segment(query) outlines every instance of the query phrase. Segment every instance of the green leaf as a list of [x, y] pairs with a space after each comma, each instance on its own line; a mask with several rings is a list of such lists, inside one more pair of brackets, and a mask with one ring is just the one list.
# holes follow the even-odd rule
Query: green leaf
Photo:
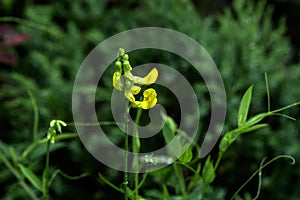
[[163, 135], [167, 143], [172, 142], [170, 141], [174, 138], [175, 134], [177, 131], [178, 130], [177, 125], [174, 120], [170, 117], [164, 114], [162, 114], [163, 119], [165, 120], [165, 124], [163, 128]]
[[165, 115], [166, 116], [162, 116], [165, 118], [165, 124], [162, 130], [163, 135], [167, 145], [168, 145], [168, 152], [171, 156], [176, 157], [178, 157], [182, 152], [182, 146], [178, 137], [176, 138], [175, 139], [175, 135], [177, 131], [177, 126], [173, 119]]
[[205, 164], [203, 168], [202, 175], [204, 182], [204, 183], [208, 185], [208, 184], [212, 183], [215, 178], [215, 170], [213, 164], [210, 159], [210, 155], [206, 160]]
[[170, 128], [167, 123], [166, 125], [165, 123], [165, 125], [162, 130], [163, 136], [167, 144], [170, 143], [175, 136], [175, 134]]
[[184, 162], [182, 163], [187, 163], [191, 161], [193, 156], [192, 151], [192, 150], [189, 146], [189, 144], [187, 144], [185, 148], [182, 149], [186, 151], [179, 157], [179, 161]]
[[34, 187], [40, 191], [43, 192], [42, 184], [38, 177], [32, 172], [32, 170], [26, 167], [21, 164], [19, 164], [19, 166], [23, 175], [27, 178]]
[[12, 160], [15, 165], [17, 162], [17, 156], [15, 152], [15, 150], [13, 146], [9, 146], [9, 149]]
[[259, 124], [252, 126], [248, 128], [241, 130], [241, 132], [237, 134], [240, 134], [253, 131], [263, 128], [268, 126], [268, 124]]
[[228, 132], [223, 136], [223, 137], [219, 145], [219, 149], [221, 152], [225, 152], [229, 147], [235, 140], [237, 138], [237, 134], [236, 134], [232, 131]]
[[193, 191], [190, 192], [188, 198], [188, 200], [200, 200], [204, 199], [203, 196], [203, 183], [198, 183], [200, 184], [197, 184], [193, 190]]
[[249, 127], [254, 125], [264, 119], [265, 117], [274, 115], [274, 113], [270, 112], [266, 113], [261, 113], [256, 115], [248, 120], [245, 124], [245, 125]]
[[162, 185], [163, 189], [163, 192], [164, 200], [169, 200], [170, 198], [170, 196], [167, 188], [165, 184]]
[[242, 100], [241, 101], [238, 113], [238, 127], [240, 127], [246, 123], [247, 118], [250, 105], [252, 96], [252, 92], [253, 86], [252, 84], [247, 90], [243, 96]]

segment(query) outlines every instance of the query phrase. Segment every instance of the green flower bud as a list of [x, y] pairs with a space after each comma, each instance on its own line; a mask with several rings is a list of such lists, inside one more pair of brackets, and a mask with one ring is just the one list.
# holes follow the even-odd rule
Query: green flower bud
[[122, 71], [122, 65], [121, 60], [120, 62], [119, 60], [115, 62], [116, 72], [119, 72], [121, 75]]
[[132, 69], [131, 65], [130, 65], [129, 61], [124, 61], [123, 64], [123, 69], [125, 74], [131, 71]]
[[118, 55], [118, 57], [122, 57], [125, 53], [125, 50], [123, 48], [119, 48]]
[[124, 54], [122, 57], [123, 62], [124, 61], [128, 61], [129, 59], [129, 58], [128, 54]]

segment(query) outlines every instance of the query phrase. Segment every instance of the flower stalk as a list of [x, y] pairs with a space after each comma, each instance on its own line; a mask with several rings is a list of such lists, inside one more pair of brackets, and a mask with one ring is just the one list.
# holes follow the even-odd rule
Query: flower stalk
[[[118, 90], [124, 93], [125, 106], [124, 115], [124, 148], [125, 152], [124, 157], [124, 180], [123, 184], [124, 194], [124, 199], [128, 200], [129, 197], [128, 192], [128, 149], [129, 151], [128, 142], [128, 116], [131, 108], [138, 108], [135, 122], [135, 126], [133, 131], [134, 135], [132, 143], [132, 148], [135, 153], [138, 153], [140, 148], [140, 143], [138, 134], [137, 125], [141, 117], [142, 109], [150, 109], [154, 107], [157, 103], [157, 94], [154, 88], [149, 88], [143, 91], [143, 98], [140, 102], [135, 99], [135, 95], [138, 95], [142, 89], [140, 85], [148, 85], [152, 84], [157, 80], [158, 76], [158, 70], [154, 68], [144, 77], [135, 76], [131, 73], [132, 69], [129, 60], [129, 56], [126, 54], [124, 49], [120, 48], [118, 52], [118, 57], [115, 63], [115, 71], [113, 75], [112, 82], [113, 87]], [[135, 189], [134, 193], [135, 199], [139, 198], [138, 192], [139, 184], [138, 169], [139, 171], [138, 157], [135, 157], [132, 166], [136, 170], [135, 179]], [[129, 107], [128, 105], [127, 99], [130, 103]]]

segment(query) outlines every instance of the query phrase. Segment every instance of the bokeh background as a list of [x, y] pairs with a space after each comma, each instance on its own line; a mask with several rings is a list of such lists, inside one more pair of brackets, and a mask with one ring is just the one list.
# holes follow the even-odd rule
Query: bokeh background
[[[80, 0], [76, 1], [66, 0], [57, 1], [39, 0], [2, 0], [0, 4], [0, 15], [17, 17], [28, 21], [12, 22], [0, 22], [0, 132], [0, 149], [5, 152], [8, 145], [12, 145], [19, 154], [32, 141], [33, 107], [27, 91], [31, 91], [36, 100], [39, 111], [39, 137], [45, 137], [51, 119], [59, 119], [72, 123], [71, 101], [73, 84], [77, 71], [85, 57], [97, 44], [109, 37], [122, 31], [138, 27], [153, 26], [173, 29], [181, 32], [196, 40], [206, 49], [217, 65], [223, 78], [227, 94], [227, 114], [224, 132], [235, 127], [239, 103], [244, 92], [251, 84], [255, 84], [250, 112], [250, 116], [267, 110], [267, 98], [264, 80], [264, 72], [268, 73], [271, 96], [271, 108], [275, 109], [300, 100], [300, 66], [299, 62], [300, 36], [299, 19], [300, 1], [294, 0], [247, 1], [243, 0], [205, 0], [201, 1], [191, 0], [154, 0], [148, 1], [126, 0]], [[291, 166], [287, 160], [279, 160], [263, 171], [263, 183], [260, 199], [300, 199], [300, 137], [299, 133], [300, 121], [300, 108], [296, 107], [283, 112], [299, 120], [293, 121], [274, 116], [266, 121], [270, 126], [254, 133], [245, 134], [227, 152], [218, 171], [218, 175], [208, 195], [208, 199], [225, 199], [230, 197], [258, 167], [261, 160], [266, 156], [270, 158], [280, 154], [286, 154], [296, 157], [296, 164]], [[122, 184], [122, 174], [106, 167], [93, 158], [84, 148], [78, 138], [61, 143], [54, 144], [51, 154], [51, 170], [58, 168], [71, 175], [77, 175], [86, 171], [91, 175], [79, 180], [68, 180], [59, 176], [54, 182], [50, 192], [52, 199], [119, 199], [123, 197], [99, 180], [97, 173], [100, 172], [113, 182]], [[170, 53], [153, 50], [143, 50], [130, 53], [130, 59], [133, 66], [151, 62], [162, 63], [173, 67], [182, 73], [191, 83], [199, 100], [201, 112], [201, 126], [198, 134], [200, 143], [209, 121], [210, 107], [208, 91], [201, 78], [195, 72], [190, 64]], [[114, 68], [112, 64], [100, 82], [96, 98], [96, 107], [103, 120], [112, 120], [110, 105], [110, 96], [112, 91], [111, 78]], [[0, 199], [29, 199], [8, 169], [0, 162]], [[161, 199], [162, 189], [161, 183], [175, 187], [173, 176], [157, 173], [148, 178], [141, 192], [150, 199]], [[173, 98], [169, 98], [169, 91], [161, 89], [159, 93], [159, 102], [164, 105], [169, 114], [177, 120], [178, 106]], [[44, 159], [44, 149], [39, 149], [26, 161], [38, 174], [42, 174]], [[122, 135], [117, 127], [106, 127], [110, 137], [117, 145], [122, 145]], [[255, 195], [258, 181], [254, 179], [241, 194]], [[8, 32], [17, 34], [16, 41], [11, 41], [7, 36]], [[162, 142], [153, 140], [147, 142], [149, 147]], [[74, 127], [66, 127], [64, 132], [75, 132]], [[217, 148], [212, 153], [212, 158], [216, 157]]]

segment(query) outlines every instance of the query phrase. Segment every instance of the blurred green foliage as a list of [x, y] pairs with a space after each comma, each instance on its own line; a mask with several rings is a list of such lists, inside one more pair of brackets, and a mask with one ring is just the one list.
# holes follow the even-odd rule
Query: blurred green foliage
[[[154, 26], [174, 29], [191, 37], [200, 43], [208, 52], [219, 68], [226, 87], [228, 109], [225, 130], [235, 127], [238, 108], [243, 92], [253, 83], [255, 84], [252, 103], [249, 114], [267, 111], [267, 104], [264, 80], [264, 72], [268, 72], [271, 95], [271, 108], [275, 109], [300, 100], [300, 91], [297, 87], [300, 83], [300, 65], [292, 61], [292, 55], [299, 53], [293, 52], [288, 38], [284, 36], [286, 29], [284, 17], [276, 24], [272, 23], [273, 9], [263, 1], [256, 2], [243, 0], [235, 0], [232, 5], [219, 12], [204, 16], [203, 4], [194, 4], [189, 0], [177, 0], [128, 1], [112, 0], [108, 1], [86, 0], [73, 1], [65, 0], [52, 2], [48, 1], [29, 1], [5, 0], [0, 3], [2, 15], [19, 17], [38, 25], [33, 27], [28, 24], [12, 24], [18, 31], [28, 33], [31, 39], [14, 49], [19, 61], [15, 66], [1, 66], [0, 115], [1, 140], [0, 148], [4, 150], [6, 145], [13, 145], [19, 154], [32, 139], [33, 107], [27, 91], [31, 91], [37, 102], [39, 113], [39, 137], [45, 136], [50, 121], [55, 118], [72, 123], [71, 102], [73, 82], [79, 66], [91, 49], [106, 38], [122, 31], [143, 26]], [[207, 199], [223, 199], [230, 196], [257, 167], [262, 157], [283, 154], [295, 156], [297, 161], [300, 159], [299, 134], [300, 121], [293, 122], [273, 117], [269, 122], [271, 126], [253, 134], [241, 138], [229, 149], [219, 170], [214, 187], [208, 188]], [[112, 198], [122, 198], [110, 188], [97, 180], [97, 172], [99, 171], [115, 182], [122, 182], [121, 174], [102, 165], [88, 154], [79, 140], [73, 140], [55, 148], [51, 155], [52, 168], [59, 168], [71, 174], [87, 172], [92, 175], [81, 180], [71, 181], [60, 178], [55, 180], [50, 192], [54, 199], [104, 199], [108, 193]], [[200, 102], [201, 122], [200, 139], [205, 132], [209, 119], [210, 106], [208, 92], [200, 76], [195, 75], [189, 63], [168, 53], [151, 50], [130, 53], [134, 65], [152, 62], [166, 63], [184, 74], [193, 86]], [[299, 195], [300, 175], [299, 164], [292, 166], [280, 162], [266, 169], [263, 178], [262, 199], [296, 199]], [[174, 188], [174, 195], [179, 190], [169, 168], [148, 178], [141, 192], [150, 199], [161, 199], [163, 190], [161, 183]], [[111, 78], [114, 69], [112, 66], [101, 81], [96, 99], [97, 107], [101, 107], [100, 114], [108, 120], [112, 120], [110, 108]], [[26, 193], [18, 189], [16, 181], [1, 163], [0, 180], [0, 195], [5, 199], [27, 199]], [[177, 113], [167, 91], [158, 91], [161, 104], [166, 105], [168, 113]], [[36, 155], [29, 158], [28, 163], [33, 162], [32, 167], [41, 173], [42, 150], [37, 150]], [[108, 128], [114, 141], [121, 143], [118, 128]], [[297, 118], [300, 113], [299, 107], [285, 112]], [[255, 194], [256, 182], [246, 188], [249, 193]], [[64, 131], [75, 131], [70, 128]]]

